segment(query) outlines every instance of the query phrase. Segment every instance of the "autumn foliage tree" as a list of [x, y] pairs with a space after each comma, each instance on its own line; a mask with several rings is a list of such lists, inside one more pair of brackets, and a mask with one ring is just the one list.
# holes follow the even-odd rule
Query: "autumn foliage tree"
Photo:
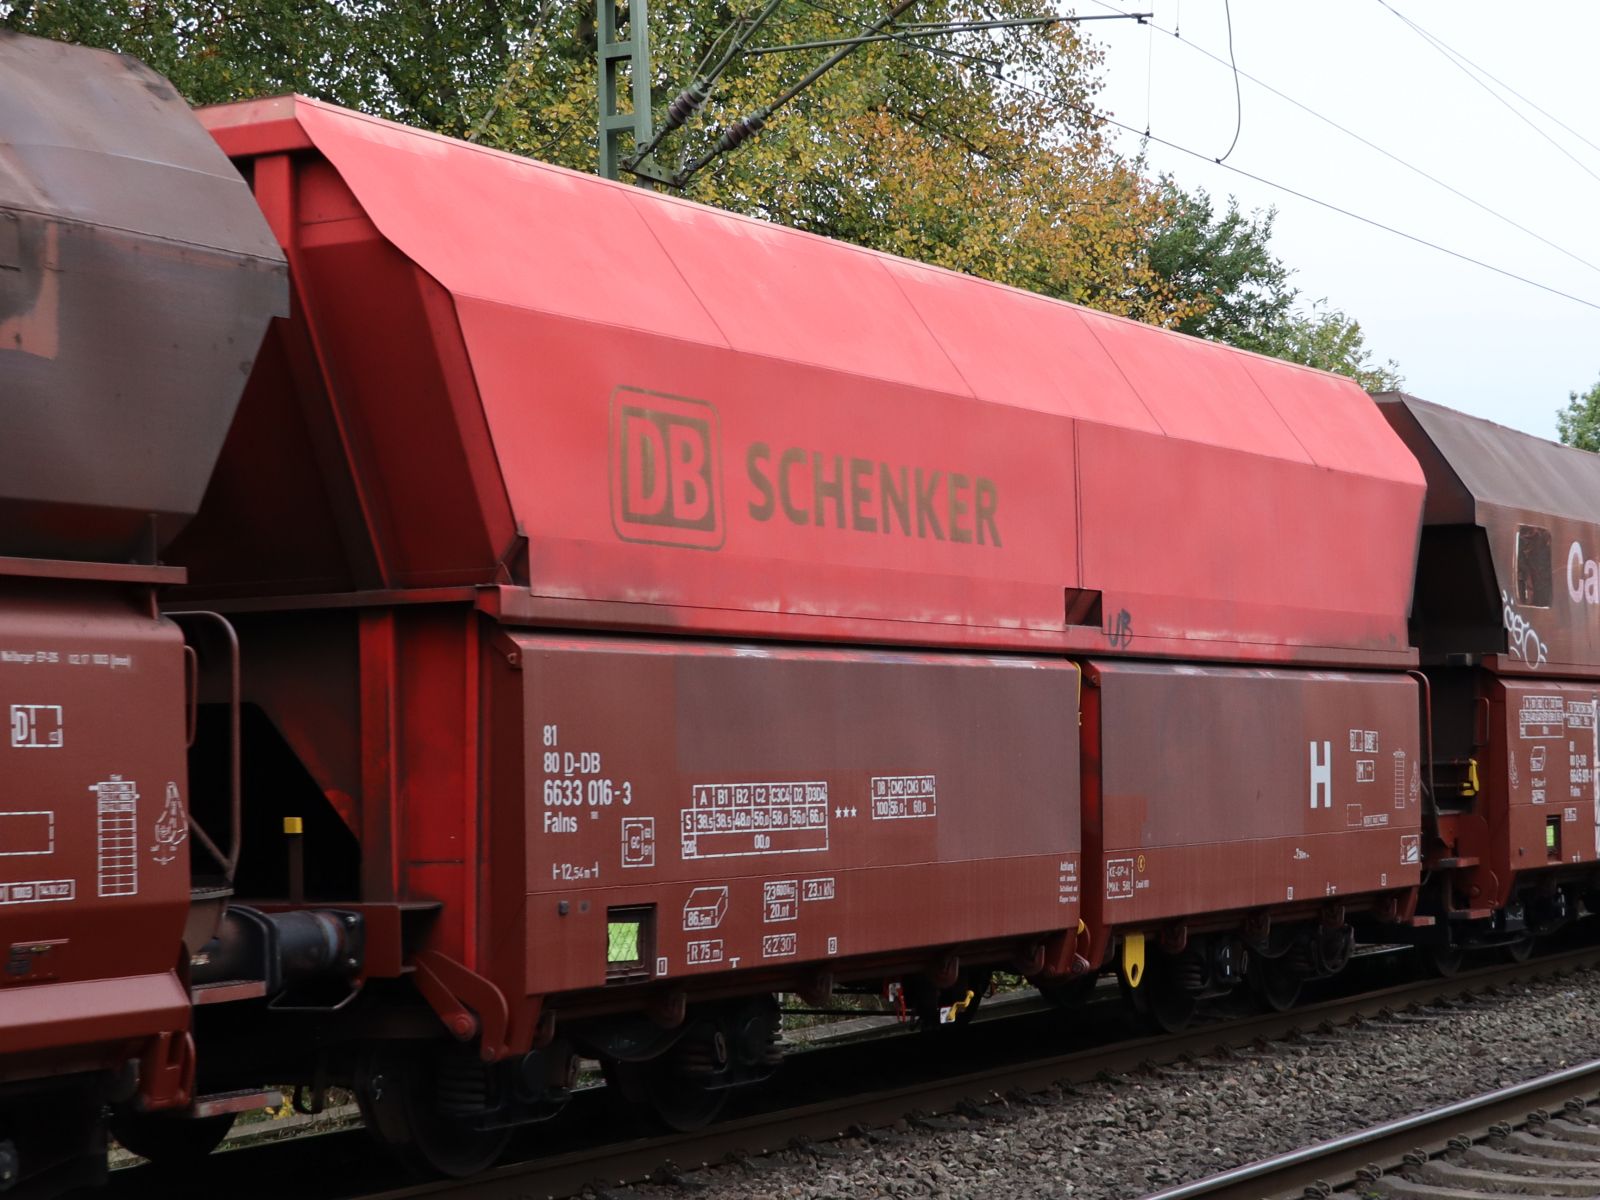
[[[1084, 304], [1382, 382], [1365, 358], [1359, 326], [1336, 309], [1297, 310], [1287, 270], [1267, 249], [1272, 215], [1215, 214], [1205, 193], [1187, 194], [1112, 150], [1095, 104], [1103, 56], [1070, 22], [918, 39], [905, 35], [866, 45], [775, 115], [761, 134], [687, 183], [693, 199]], [[0, 21], [11, 28], [129, 52], [168, 76], [196, 105], [294, 91], [585, 171], [595, 169], [596, 30], [592, 0], [0, 0]], [[756, 6], [745, 0], [652, 0], [653, 92], [662, 105], [691, 81]], [[740, 56], [717, 82], [705, 112], [661, 149], [673, 165], [705, 151], [728, 123], [773, 100], [827, 54], [826, 50]], [[752, 46], [822, 41], [856, 35], [886, 12], [886, 0], [786, 0]], [[903, 20], [955, 22], [1038, 15], [1038, 0], [918, 0]], [[602, 236], [603, 230], [561, 230], [529, 236]]]

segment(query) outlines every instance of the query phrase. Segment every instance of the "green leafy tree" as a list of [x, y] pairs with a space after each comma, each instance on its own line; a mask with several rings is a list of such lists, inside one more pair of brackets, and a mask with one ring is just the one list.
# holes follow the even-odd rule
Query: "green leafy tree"
[[1583, 393], [1570, 392], [1568, 405], [1557, 413], [1557, 424], [1561, 442], [1587, 451], [1600, 452], [1600, 381]]
[[1397, 362], [1391, 359], [1380, 363], [1373, 360], [1359, 322], [1321, 299], [1305, 309], [1296, 310], [1271, 329], [1261, 349], [1264, 353], [1349, 377], [1369, 392], [1396, 391], [1405, 383]]
[[534, 0], [0, 0], [0, 18], [7, 28], [132, 54], [167, 76], [192, 104], [201, 105], [296, 91], [422, 127], [461, 135], [502, 78], [516, 46], [550, 17], [549, 6]]
[[1226, 212], [1218, 216], [1212, 198], [1202, 189], [1186, 193], [1169, 177], [1161, 181], [1167, 212], [1156, 230], [1149, 253], [1152, 268], [1167, 282], [1170, 294], [1191, 299], [1192, 311], [1174, 322], [1178, 330], [1248, 349], [1263, 350], [1272, 332], [1290, 317], [1297, 292], [1287, 284], [1291, 272], [1269, 249], [1275, 210], [1245, 215], [1230, 196]]
[[1168, 210], [1152, 241], [1149, 257], [1153, 270], [1164, 280], [1166, 296], [1184, 298], [1188, 312], [1173, 315], [1171, 323], [1184, 332], [1217, 340], [1245, 349], [1346, 375], [1369, 391], [1396, 390], [1403, 381], [1395, 361], [1373, 362], [1359, 323], [1323, 299], [1304, 307], [1300, 302], [1300, 292], [1289, 283], [1293, 272], [1271, 251], [1270, 242], [1276, 211], [1270, 209], [1245, 215], [1232, 197], [1221, 214], [1206, 191], [1183, 192], [1169, 177], [1161, 181]]
[[[1101, 55], [1072, 25], [1061, 25], [867, 44], [774, 117], [762, 134], [688, 183], [694, 199], [1162, 324], [1183, 319], [1193, 307], [1149, 262], [1150, 234], [1167, 210], [1161, 189], [1110, 148], [1094, 105]], [[196, 104], [294, 91], [584, 170], [594, 169], [595, 26], [591, 0], [0, 0], [0, 18], [12, 28], [129, 52], [148, 61]], [[656, 0], [651, 9], [655, 96], [663, 104], [686, 85], [741, 16], [724, 0]], [[827, 52], [742, 56], [717, 83], [703, 118], [662, 149], [670, 162], [704, 152], [729, 122], [774, 99]], [[851, 36], [884, 13], [884, 0], [789, 0], [755, 44], [792, 43]], [[1036, 0], [921, 0], [906, 19], [956, 21], [1037, 14]]]
[[[1112, 152], [1095, 106], [1102, 54], [1070, 24], [867, 44], [775, 116], [760, 135], [689, 182], [686, 193], [701, 201], [1350, 375], [1371, 387], [1396, 383], [1394, 368], [1370, 363], [1358, 323], [1321, 303], [1301, 310], [1288, 268], [1270, 251], [1274, 211], [1243, 214], [1232, 198], [1222, 213], [1204, 191], [1188, 193]], [[417, 126], [587, 170], [594, 170], [595, 24], [592, 0], [0, 0], [0, 21], [10, 28], [131, 53], [167, 75], [193, 103], [202, 104], [296, 91]], [[724, 0], [653, 0], [654, 92], [662, 105], [694, 78], [744, 16]], [[717, 83], [703, 117], [661, 148], [667, 162], [703, 154], [727, 124], [775, 98], [827, 52], [742, 56]], [[788, 44], [852, 36], [883, 13], [886, 0], [789, 0], [755, 42]], [[956, 21], [1037, 14], [1037, 0], [921, 0], [906, 19]]]

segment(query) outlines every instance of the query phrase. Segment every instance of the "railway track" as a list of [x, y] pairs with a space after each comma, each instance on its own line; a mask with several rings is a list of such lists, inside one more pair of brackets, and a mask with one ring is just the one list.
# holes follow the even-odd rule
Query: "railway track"
[[1488, 1200], [1500, 1196], [1534, 1200], [1543, 1197], [1592, 1197], [1600, 1195], [1600, 1059], [1240, 1167], [1203, 1180], [1154, 1193], [1145, 1200], [1296, 1200], [1313, 1196], [1392, 1197], [1401, 1200], [1461, 1200], [1469, 1195]]
[[[1231, 1048], [1242, 1048], [1300, 1031], [1323, 1029], [1526, 981], [1600, 966], [1600, 948], [1552, 954], [1528, 964], [1484, 967], [1450, 979], [1411, 982], [1311, 1004], [1283, 1014], [1263, 1014], [1227, 1019], [1174, 1036], [1141, 1037], [971, 1069], [967, 1064], [993, 1052], [993, 1046], [965, 1052], [966, 1038], [948, 1039], [949, 1053], [929, 1053], [941, 1037], [889, 1039], [912, 1045], [915, 1053], [901, 1052], [898, 1066], [863, 1069], [861, 1042], [798, 1055], [767, 1091], [771, 1109], [739, 1116], [701, 1132], [657, 1137], [602, 1137], [581, 1146], [568, 1131], [591, 1124], [604, 1095], [587, 1097], [595, 1107], [568, 1125], [532, 1130], [528, 1144], [547, 1148], [471, 1180], [411, 1186], [340, 1188], [296, 1190], [306, 1196], [362, 1196], [364, 1200], [401, 1200], [437, 1196], [460, 1200], [530, 1200], [571, 1195], [591, 1186], [598, 1191], [654, 1178], [670, 1180], [703, 1164], [767, 1154], [803, 1142], [822, 1142], [853, 1130], [868, 1133], [906, 1119], [938, 1129], [940, 1118], [923, 1114], [963, 1111], [981, 1116], [1001, 1097], [1018, 1104], [1046, 1103], [1036, 1097], [1054, 1087]], [[223, 1156], [214, 1166], [233, 1158], [244, 1178], [259, 1181], [264, 1172], [283, 1179], [285, 1169], [248, 1162], [261, 1151], [244, 1150]], [[895, 1084], [865, 1093], [838, 1095], [846, 1082], [865, 1076], [895, 1078]], [[1005, 1025], [1030, 1026], [1044, 1017], [1032, 1015], [965, 1032], [997, 1038]], [[137, 1171], [128, 1171], [129, 1195], [142, 1193]], [[1265, 1195], [1245, 1180], [1244, 1191], [1213, 1194], [1230, 1196]], [[923, 1064], [921, 1076], [896, 1074], [914, 1060]], [[208, 1195], [216, 1195], [220, 1181], [209, 1177]], [[550, 1154], [548, 1146], [562, 1142], [570, 1149]], [[1025, 1033], [1006, 1042], [1027, 1042]]]

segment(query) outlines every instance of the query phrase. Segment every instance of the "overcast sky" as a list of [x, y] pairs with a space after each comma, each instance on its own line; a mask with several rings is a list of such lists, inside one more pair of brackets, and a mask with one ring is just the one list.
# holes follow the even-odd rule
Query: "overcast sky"
[[[1101, 104], [1119, 120], [1198, 153], [1200, 158], [1152, 142], [1149, 166], [1220, 198], [1236, 195], [1244, 208], [1278, 208], [1273, 246], [1308, 299], [1324, 297], [1359, 320], [1377, 359], [1397, 359], [1409, 392], [1553, 439], [1556, 409], [1600, 379], [1600, 98], [1595, 83], [1600, 1], [1552, 0], [1525, 11], [1503, 0], [1388, 0], [1392, 8], [1577, 132], [1507, 96], [1529, 126], [1378, 0], [1230, 0], [1237, 67], [1396, 156], [1388, 158], [1242, 77], [1242, 126], [1225, 168], [1214, 164], [1235, 137], [1234, 73], [1199, 51], [1229, 59], [1223, 0], [1076, 0], [1078, 14], [1151, 10], [1157, 30], [1124, 21], [1086, 22], [1081, 28], [1107, 50]], [[1592, 308], [1447, 256], [1227, 170], [1238, 168], [1591, 302]], [[1554, 249], [1407, 168], [1417, 167], [1560, 248]], [[1121, 134], [1122, 152], [1138, 153], [1139, 138]]]

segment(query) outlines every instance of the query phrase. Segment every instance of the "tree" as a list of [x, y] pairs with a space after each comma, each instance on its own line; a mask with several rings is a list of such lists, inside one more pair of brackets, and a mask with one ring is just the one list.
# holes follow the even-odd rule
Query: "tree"
[[1244, 216], [1231, 196], [1225, 213], [1217, 218], [1211, 198], [1203, 188], [1187, 194], [1168, 176], [1161, 181], [1167, 212], [1157, 229], [1149, 253], [1152, 269], [1167, 282], [1173, 295], [1192, 298], [1193, 311], [1174, 322], [1179, 331], [1263, 352], [1272, 331], [1289, 318], [1297, 292], [1287, 285], [1291, 271], [1269, 250], [1275, 209]]
[[1570, 392], [1568, 405], [1557, 413], [1557, 423], [1560, 441], [1564, 444], [1592, 452], [1600, 452], [1600, 381], [1581, 395], [1576, 391]]
[[0, 19], [9, 29], [130, 53], [168, 77], [192, 104], [201, 105], [296, 91], [411, 124], [460, 135], [502, 77], [519, 37], [543, 23], [548, 5], [535, 0], [0, 0]]
[[[1113, 152], [1094, 104], [1102, 55], [1073, 24], [869, 43], [775, 115], [761, 134], [689, 182], [686, 194], [708, 203], [1349, 375], [1370, 387], [1397, 384], [1394, 366], [1370, 363], [1359, 324], [1322, 302], [1301, 310], [1288, 268], [1270, 251], [1274, 211], [1242, 214], [1233, 198], [1220, 215], [1204, 190], [1188, 193]], [[132, 53], [163, 73], [196, 105], [296, 91], [392, 119], [585, 170], [594, 170], [595, 24], [592, 0], [0, 0], [0, 22], [11, 28]], [[752, 0], [652, 0], [653, 90], [661, 107], [693, 78], [755, 6]], [[675, 163], [704, 153], [727, 124], [777, 97], [825, 55], [825, 50], [740, 57], [715, 85], [705, 116], [664, 144], [658, 158]], [[788, 44], [849, 37], [883, 14], [889, 0], [788, 0], [754, 44]], [[959, 21], [1036, 15], [1038, 0], [920, 0], [906, 20]]]
[[[1181, 321], [1194, 307], [1149, 262], [1150, 234], [1167, 210], [1161, 188], [1111, 150], [1093, 104], [1101, 55], [1069, 24], [867, 44], [777, 114], [759, 136], [691, 181], [685, 192], [695, 199], [1157, 323]], [[125, 51], [147, 60], [196, 104], [295, 90], [394, 119], [585, 170], [594, 169], [595, 50], [592, 0], [0, 0], [0, 18], [11, 28]], [[650, 9], [656, 97], [663, 104], [686, 85], [751, 3], [736, 12], [726, 0], [655, 0]], [[668, 162], [706, 150], [727, 123], [772, 100], [826, 55], [814, 51], [741, 57], [714, 88], [705, 118], [662, 149]], [[884, 13], [886, 0], [790, 0], [755, 44], [786, 44], [851, 36]], [[921, 0], [907, 20], [956, 21], [1037, 14], [1036, 0]]]
[[1322, 299], [1302, 308], [1299, 291], [1288, 282], [1294, 273], [1271, 252], [1270, 241], [1276, 210], [1243, 214], [1231, 196], [1226, 211], [1218, 217], [1211, 197], [1202, 189], [1187, 194], [1168, 177], [1161, 180], [1167, 211], [1155, 234], [1148, 256], [1153, 270], [1165, 281], [1167, 296], [1185, 298], [1189, 310], [1171, 321], [1181, 331], [1351, 377], [1368, 391], [1396, 390], [1403, 381], [1395, 361], [1373, 363], [1359, 323]]
[[1350, 377], [1368, 392], [1396, 391], [1405, 383], [1397, 362], [1391, 359], [1379, 364], [1372, 360], [1360, 324], [1341, 310], [1329, 307], [1326, 299], [1319, 299], [1307, 309], [1294, 311], [1269, 331], [1261, 350], [1267, 354]]

